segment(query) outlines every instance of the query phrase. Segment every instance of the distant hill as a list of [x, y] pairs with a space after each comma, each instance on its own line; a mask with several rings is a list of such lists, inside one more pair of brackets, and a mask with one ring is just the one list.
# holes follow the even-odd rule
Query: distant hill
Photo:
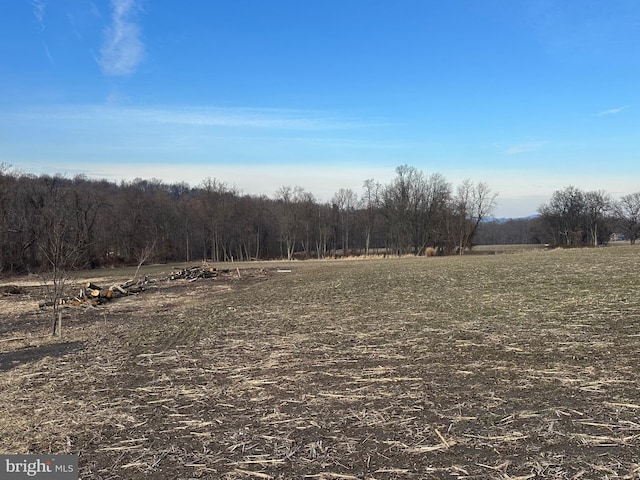
[[533, 214], [528, 216], [522, 217], [513, 218], [501, 217], [499, 218], [491, 217], [485, 220], [487, 222], [504, 223], [509, 221], [530, 220], [534, 219], [540, 216], [538, 215], [540, 214]]
[[526, 217], [516, 218], [507, 218], [503, 217], [499, 218], [492, 217], [482, 222], [479, 226], [475, 241], [479, 245], [483, 244], [485, 245], [538, 244], [542, 243], [536, 229], [536, 222], [532, 222], [540, 215], [531, 215]]

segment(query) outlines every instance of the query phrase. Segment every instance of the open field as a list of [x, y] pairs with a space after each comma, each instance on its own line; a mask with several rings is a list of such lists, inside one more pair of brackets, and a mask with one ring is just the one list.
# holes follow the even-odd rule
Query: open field
[[[37, 336], [48, 332], [51, 312], [38, 312], [41, 286], [23, 282], [24, 294], [0, 296], [0, 453], [79, 453], [82, 479], [354, 479], [627, 479], [640, 478], [640, 294], [638, 290], [640, 246], [578, 250], [532, 250], [504, 255], [250, 264], [239, 265], [241, 273], [211, 280], [159, 282], [156, 289], [97, 307], [65, 309], [62, 340]], [[114, 281], [119, 272], [100, 271], [93, 280]], [[292, 273], [277, 272], [278, 265]]]

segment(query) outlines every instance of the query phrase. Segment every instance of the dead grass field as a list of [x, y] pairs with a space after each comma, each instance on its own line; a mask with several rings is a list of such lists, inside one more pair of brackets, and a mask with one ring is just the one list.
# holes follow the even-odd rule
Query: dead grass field
[[[0, 451], [6, 453], [79, 453], [82, 479], [440, 479], [631, 479], [640, 478], [640, 294], [638, 290], [640, 248], [614, 247], [582, 250], [527, 251], [500, 255], [254, 264], [239, 265], [241, 273], [214, 280], [159, 282], [157, 289], [95, 308], [65, 309], [62, 340], [38, 336], [48, 332], [50, 312], [38, 312], [41, 286], [22, 281], [25, 294], [0, 296]], [[278, 274], [276, 266], [293, 270]]]

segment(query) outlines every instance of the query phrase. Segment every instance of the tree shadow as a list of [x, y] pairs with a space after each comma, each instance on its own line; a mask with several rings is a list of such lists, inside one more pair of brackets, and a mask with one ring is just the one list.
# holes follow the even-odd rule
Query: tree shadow
[[0, 353], [0, 372], [7, 371], [24, 364], [40, 360], [46, 357], [60, 357], [77, 352], [84, 347], [84, 342], [76, 341], [75, 342], [55, 343], [33, 347], [25, 347], [15, 351], [9, 352], [4, 352]]

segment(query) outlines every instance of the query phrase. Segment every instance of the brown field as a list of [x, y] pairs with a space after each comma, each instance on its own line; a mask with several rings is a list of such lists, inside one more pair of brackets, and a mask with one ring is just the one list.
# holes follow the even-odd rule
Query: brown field
[[[239, 272], [214, 280], [158, 282], [155, 289], [102, 306], [65, 308], [62, 340], [48, 336], [51, 313], [37, 308], [43, 294], [39, 281], [19, 279], [23, 294], [0, 296], [0, 453], [78, 453], [82, 479], [445, 479], [640, 479], [640, 294], [638, 290], [640, 248], [627, 246], [578, 250], [523, 250], [513, 254], [341, 261], [239, 264]], [[130, 272], [101, 271], [79, 279], [105, 284]], [[161, 266], [147, 271], [161, 279]]]

